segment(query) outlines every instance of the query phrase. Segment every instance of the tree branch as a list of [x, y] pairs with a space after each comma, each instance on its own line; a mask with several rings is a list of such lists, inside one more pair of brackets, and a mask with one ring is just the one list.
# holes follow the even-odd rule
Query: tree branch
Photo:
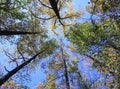
[[44, 20], [49, 20], [55, 17], [56, 17], [56, 15], [52, 16], [53, 17], [45, 18], [39, 17], [34, 14], [30, 8], [29, 10], [33, 16], [39, 19]]
[[18, 31], [5, 31], [7, 30], [3, 31], [0, 30], [0, 36], [4, 35], [8, 36], [6, 35], [20, 35], [33, 34], [38, 34], [42, 32], [30, 32]]
[[45, 49], [41, 51], [28, 60], [23, 63], [12, 70], [10, 71], [5, 75], [1, 78], [0, 79], [0, 86], [3, 84], [12, 76], [25, 66], [31, 62], [33, 60], [40, 54], [47, 50], [49, 48], [45, 48]]

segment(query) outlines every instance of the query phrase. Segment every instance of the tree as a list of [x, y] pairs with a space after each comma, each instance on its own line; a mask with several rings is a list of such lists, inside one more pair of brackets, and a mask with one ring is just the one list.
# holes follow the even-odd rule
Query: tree
[[[65, 50], [61, 47], [59, 47], [51, 56], [49, 61], [47, 65], [48, 65], [48, 70], [46, 70], [47, 79], [45, 80], [47, 80], [45, 84], [44, 82], [39, 84], [38, 86], [40, 87], [38, 88], [46, 86], [45, 87], [45, 88], [52, 89], [54, 89], [58, 87], [61, 88], [64, 86], [67, 88], [65, 89], [70, 89], [69, 79], [68, 75], [69, 77], [67, 69], [67, 62], [66, 64], [67, 57], [67, 53], [65, 53]], [[60, 51], [57, 51], [58, 50]]]
[[42, 88], [40, 89], [48, 88], [48, 89], [52, 87], [53, 89], [58, 88], [67, 88], [65, 89], [76, 88], [87, 89], [91, 88], [87, 85], [90, 85], [88, 84], [84, 81], [84, 79], [81, 74], [80, 70], [78, 66], [78, 61], [79, 59], [75, 57], [76, 58], [71, 58], [68, 51], [69, 50], [65, 44], [60, 40], [59, 45], [59, 46], [54, 52], [48, 59], [46, 63], [45, 61], [43, 64], [44, 65], [43, 68], [45, 71], [46, 76], [46, 80], [40, 83], [35, 87], [38, 88]]
[[[120, 51], [112, 46], [110, 45], [114, 44], [113, 42], [111, 39], [112, 42], [112, 43], [107, 42], [105, 41], [110, 41], [110, 39], [107, 39], [108, 35], [111, 38], [111, 37], [113, 33], [107, 33], [105, 30], [107, 29], [101, 29], [100, 25], [99, 28], [94, 30], [95, 29], [91, 28], [91, 24], [90, 27], [88, 22], [87, 21], [87, 25], [86, 27], [86, 23], [81, 23], [83, 24], [76, 25], [72, 28], [71, 29], [69, 33], [68, 32], [68, 37], [70, 40], [71, 41], [75, 44], [76, 44], [76, 46], [78, 50], [78, 52], [79, 52], [83, 55], [88, 57], [92, 59], [94, 63], [93, 62], [93, 66], [97, 68], [102, 72], [107, 74], [111, 73], [110, 74], [116, 78], [116, 80], [118, 79], [119, 75], [119, 57], [120, 55], [118, 51]], [[116, 46], [118, 45], [116, 44], [115, 44]], [[116, 82], [119, 83], [119, 81]]]
[[7, 71], [9, 72], [1, 78], [0, 79], [0, 85], [1, 85], [5, 82], [12, 76], [21, 69], [28, 64], [33, 60], [40, 54], [46, 50], [47, 49], [43, 50], [28, 60], [18, 66], [12, 70], [11, 71]]
[[[22, 58], [22, 62], [21, 60], [20, 64], [16, 65], [17, 67], [16, 66], [13, 70], [9, 71], [5, 68], [5, 69], [8, 73], [4, 75], [4, 76], [0, 78], [0, 85], [2, 85], [4, 83], [16, 73], [21, 69], [22, 69], [32, 61], [34, 62], [33, 58], [34, 59], [41, 53], [43, 53], [39, 51], [44, 49], [50, 49], [45, 53], [41, 54], [40, 58], [43, 58], [50, 54], [56, 46], [55, 44], [55, 40], [50, 40], [44, 41], [48, 38], [46, 34], [46, 30], [42, 28], [43, 31], [39, 32], [40, 26], [36, 25], [36, 20], [38, 24], [38, 22], [36, 19], [34, 23], [32, 18], [26, 21], [25, 20], [25, 15], [18, 17], [19, 15], [23, 14], [21, 10], [20, 12], [21, 7], [23, 9], [22, 5], [29, 4], [26, 2], [21, 2], [14, 0], [16, 1], [10, 1], [9, 3], [11, 8], [10, 9], [11, 12], [7, 12], [5, 8], [6, 8], [6, 3], [8, 3], [7, 0], [5, 2], [3, 1], [0, 2], [3, 6], [1, 6], [0, 10], [1, 14], [0, 19], [1, 17], [0, 24], [0, 35], [4, 37], [6, 37], [5, 36], [9, 38], [8, 40], [9, 42], [9, 39], [14, 38], [12, 39], [17, 39], [16, 42], [14, 41], [17, 47], [16, 46], [17, 51], [17, 53], [15, 49], [15, 52], [18, 56], [18, 58], [14, 58], [17, 59], [14, 61], [19, 61], [19, 56]], [[27, 43], [21, 46], [25, 47], [23, 46], [27, 45], [28, 47], [27, 42], [31, 43], [29, 45], [33, 44], [32, 43], [32, 41], [36, 44], [32, 46], [37, 48], [36, 49], [28, 50], [27, 51], [25, 54], [24, 50], [25, 52], [26, 50], [19, 45], [25, 43]], [[30, 59], [23, 56], [27, 54], [28, 53], [27, 57], [28, 56], [31, 57]], [[9, 57], [12, 55], [10, 54], [11, 55], [6, 55], [11, 59], [12, 63], [14, 60]], [[29, 38], [25, 39], [23, 39], [27, 37], [34, 37], [30, 39]], [[35, 39], [35, 38], [39, 40], [37, 41], [35, 42]], [[13, 36], [10, 35], [17, 35], [17, 37]], [[12, 5], [17, 5], [14, 7], [12, 7]], [[35, 31], [37, 28], [38, 32]], [[39, 50], [38, 47], [38, 43], [39, 45]], [[30, 52], [34, 52], [35, 53], [30, 53]], [[7, 20], [8, 18], [8, 22], [7, 24]], [[21, 27], [22, 22], [23, 24]], [[28, 35], [31, 34], [31, 36]], [[29, 48], [31, 49], [33, 47]], [[18, 10], [17, 12], [15, 11]], [[20, 21], [15, 21], [18, 20]], [[39, 27], [34, 27], [37, 26]], [[18, 5], [18, 9], [17, 7]], [[49, 44], [49, 48], [48, 46]], [[7, 52], [5, 53], [7, 54]], [[13, 22], [10, 22], [11, 21]], [[22, 36], [23, 35], [25, 36]], [[23, 41], [25, 42], [22, 42]]]
[[[58, 10], [55, 11], [55, 7], [53, 9], [53, 6], [49, 3], [51, 2], [44, 0], [46, 1], [40, 0], [39, 0], [35, 2], [35, 10], [30, 10], [31, 14], [35, 17], [41, 20], [41, 23], [43, 20], [45, 24], [46, 21], [47, 23], [50, 22], [50, 24], [48, 24], [53, 32], [56, 33], [55, 30], [56, 29], [62, 26], [62, 29], [64, 33], [66, 29], [66, 28], [71, 26], [73, 22], [73, 21], [75, 18], [79, 18], [81, 16], [82, 12], [80, 11], [75, 11], [73, 7], [72, 6], [72, 1], [70, 0], [64, 0], [66, 1], [62, 0], [57, 0], [57, 4], [56, 8], [57, 6]], [[58, 14], [59, 12], [60, 18], [57, 17], [59, 17], [57, 13], [56, 15], [56, 11], [57, 11]], [[60, 22], [61, 25], [59, 25], [59, 22]], [[67, 22], [70, 21], [70, 23]], [[42, 18], [45, 17], [47, 18]], [[59, 21], [57, 21], [58, 19]]]
[[[71, 28], [68, 33], [67, 36], [71, 42], [72, 42], [77, 45], [76, 46], [79, 52], [84, 55], [90, 58], [94, 61], [93, 66], [103, 73], [107, 74], [107, 75], [111, 74], [115, 79], [116, 85], [115, 87], [119, 89], [119, 81], [120, 83], [119, 76], [119, 71], [120, 67], [119, 63], [120, 51], [119, 45], [120, 43], [119, 34], [120, 36], [120, 31], [119, 27], [120, 25], [118, 19], [120, 18], [118, 17], [119, 11], [119, 3], [116, 2], [118, 1], [106, 0], [108, 1], [100, 0], [91, 0], [91, 6], [90, 4], [91, 9], [86, 9], [90, 12], [91, 16], [91, 22], [93, 23], [87, 22], [76, 24], [72, 27]], [[110, 88], [113, 88], [113, 86], [110, 86]]]
[[[70, 79], [72, 83], [70, 84], [72, 84], [74, 88], [87, 89], [88, 89], [92, 86], [88, 86], [91, 84], [89, 82], [84, 80], [85, 78], [84, 76], [84, 79], [78, 65], [80, 64], [79, 61], [80, 60], [76, 57], [73, 58], [71, 58], [71, 63], [68, 63], [68, 71], [70, 78]], [[75, 85], [73, 84], [77, 84], [77, 86]], [[78, 81], [75, 83], [73, 82]]]

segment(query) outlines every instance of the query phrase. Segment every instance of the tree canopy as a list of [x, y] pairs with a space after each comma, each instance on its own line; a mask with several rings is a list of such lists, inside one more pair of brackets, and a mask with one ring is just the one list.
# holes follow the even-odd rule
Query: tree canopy
[[[0, 86], [5, 89], [7, 88], [14, 89], [18, 88], [23, 89], [29, 89], [30, 87], [24, 84], [20, 84], [18, 80], [22, 77], [26, 80], [22, 82], [29, 81], [25, 78], [29, 78], [30, 75], [39, 69], [43, 72], [45, 76], [44, 81], [40, 81], [35, 87], [35, 89], [79, 89], [86, 89], [102, 87], [113, 89], [119, 89], [120, 87], [120, 43], [120, 37], [119, 39], [120, 33], [120, 5], [119, 0], [90, 0], [87, 5], [85, 11], [81, 10], [76, 10], [74, 4], [74, 0], [0, 0], [0, 38], [1, 40], [0, 45], [4, 47], [7, 43], [7, 47], [1, 49], [0, 53], [5, 55], [6, 61], [2, 59], [7, 65], [11, 67], [10, 69], [6, 66], [4, 64], [0, 65], [0, 68], [4, 67], [3, 70], [0, 70]], [[91, 65], [90, 67], [97, 70], [100, 74], [104, 76], [104, 82], [98, 78], [96, 82], [90, 81], [89, 76], [84, 76], [79, 66], [83, 64], [80, 61], [86, 62], [83, 60], [90, 60], [87, 62]], [[87, 11], [89, 17], [84, 21], [80, 22], [81, 18]], [[75, 53], [80, 55], [76, 56]], [[40, 77], [40, 75], [35, 75]], [[16, 75], [18, 77], [15, 79]], [[12, 66], [9, 64], [13, 64]], [[99, 85], [104, 84], [101, 86]]]

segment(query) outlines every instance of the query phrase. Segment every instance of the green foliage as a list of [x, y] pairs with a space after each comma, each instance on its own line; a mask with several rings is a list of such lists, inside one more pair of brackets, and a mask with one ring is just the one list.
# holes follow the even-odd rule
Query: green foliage
[[[76, 25], [76, 24], [71, 28], [66, 36], [67, 36], [69, 40], [75, 44], [81, 54], [86, 54], [86, 53], [90, 55], [93, 59], [93, 66], [99, 70], [101, 72], [107, 74], [112, 74], [116, 80], [116, 88], [119, 87], [120, 79], [119, 81], [119, 77], [120, 71], [119, 73], [120, 64], [119, 66], [120, 60], [120, 38], [119, 40], [120, 32], [120, 28], [119, 30], [120, 25], [118, 19], [119, 21], [119, 17], [118, 15], [120, 14], [118, 9], [120, 5], [116, 2], [118, 1], [110, 0], [105, 0], [107, 1], [101, 0], [91, 0], [92, 2], [91, 7], [91, 11], [94, 10], [91, 14], [98, 16], [102, 16], [98, 18], [100, 19], [99, 20], [93, 19], [96, 20], [96, 23], [92, 24], [89, 22], [80, 23]], [[94, 49], [92, 48], [93, 46], [94, 48]]]
[[[55, 49], [58, 48], [58, 44], [61, 46], [59, 43], [57, 44], [56, 40], [51, 40], [47, 34], [47, 30], [49, 30], [48, 25], [50, 25], [51, 28], [54, 33], [55, 31], [53, 30], [58, 29], [59, 25], [60, 26], [57, 22], [57, 18], [55, 13], [54, 12], [52, 8], [51, 10], [50, 4], [48, 0], [41, 0], [43, 3], [40, 2], [40, 0], [6, 0], [1, 0], [0, 3], [1, 4], [0, 8], [0, 25], [2, 26], [2, 30], [17, 30], [22, 31], [26, 30], [30, 32], [35, 32], [37, 31], [42, 33], [34, 35], [33, 35], [13, 36], [7, 36], [6, 39], [11, 40], [8, 38], [12, 37], [14, 39], [13, 42], [15, 44], [16, 48], [14, 51], [15, 54], [23, 58], [25, 57], [25, 60], [21, 61], [21, 63], [28, 59], [29, 57], [33, 56], [37, 53], [44, 49], [48, 48], [49, 49], [45, 52], [41, 54], [33, 61], [27, 66], [30, 70], [35, 67], [39, 64], [41, 60], [39, 59], [44, 58], [45, 58], [52, 54], [52, 59], [48, 61], [47, 66], [47, 82], [39, 84], [38, 89], [44, 88], [51, 89], [55, 89], [57, 85], [60, 84], [59, 86], [65, 85], [65, 79], [63, 79], [57, 84], [54, 78], [58, 77], [59, 79], [60, 75], [60, 74], [64, 74], [65, 66], [63, 62], [64, 61], [66, 62], [67, 68], [68, 76], [72, 78], [73, 76], [77, 81], [77, 83], [83, 82], [86, 85], [83, 81], [82, 77], [80, 76], [80, 72], [78, 68], [77, 61], [78, 63], [78, 58], [74, 58], [68, 61], [69, 57], [68, 53], [64, 50], [63, 53], [64, 55], [61, 56], [61, 51], [60, 49], [58, 53]], [[120, 15], [119, 11], [120, 5], [119, 0], [91, 0], [90, 9], [90, 13], [94, 16], [98, 17], [100, 19], [96, 19], [96, 23], [85, 22], [83, 23], [78, 23], [71, 27], [66, 35], [68, 38], [75, 46], [78, 50], [76, 51], [82, 54], [89, 54], [94, 59], [93, 62], [93, 66], [103, 73], [107, 74], [112, 74], [112, 75], [115, 79], [117, 87], [119, 87], [120, 80], [119, 79], [120, 75], [119, 71], [120, 67], [120, 33], [120, 19], [119, 15]], [[66, 28], [67, 26], [71, 26], [72, 22], [81, 15], [81, 11], [75, 11], [72, 5], [72, 0], [59, 0], [58, 5], [60, 14], [61, 20], [66, 26], [65, 27], [64, 25], [62, 29], [64, 34], [66, 32]], [[12, 81], [8, 84], [13, 84], [12, 88], [15, 89], [17, 84]], [[23, 27], [19, 24], [24, 23]], [[47, 18], [41, 18], [43, 17], [49, 17]], [[96, 47], [93, 50], [92, 47]], [[19, 87], [23, 89], [23, 86]], [[109, 84], [106, 86], [110, 87]], [[49, 24], [49, 19], [51, 19]], [[10, 21], [13, 22], [9, 24]], [[11, 2], [6, 2], [6, 1], [10, 1]], [[96, 84], [99, 85], [99, 83]], [[6, 85], [5, 88], [7, 88]], [[28, 21], [23, 21], [26, 20]]]
[[[119, 48], [120, 38], [119, 40], [120, 30], [118, 33], [119, 28], [115, 26], [118, 24], [112, 23], [106, 20], [106, 21], [99, 23], [97, 23], [95, 27], [95, 25], [92, 26], [91, 24], [87, 23], [88, 26], [86, 26], [86, 21], [85, 23], [81, 23], [78, 25], [73, 26], [70, 30], [67, 36], [71, 42], [73, 42], [76, 46], [81, 54], [90, 53], [90, 57], [91, 55], [94, 59], [93, 66], [103, 73], [107, 74], [111, 73], [114, 77], [118, 79], [119, 75], [119, 70], [120, 66], [119, 63], [120, 53], [119, 55], [120, 50]], [[97, 49], [100, 51], [95, 51], [95, 49], [90, 49], [94, 46]], [[96, 60], [100, 62], [98, 62], [94, 61]], [[119, 81], [120, 80], [116, 81], [119, 82]], [[96, 27], [97, 25], [97, 29]], [[81, 28], [82, 26], [82, 30]], [[95, 54], [96, 52], [96, 56]]]
[[11, 16], [15, 19], [17, 19], [21, 20], [27, 17], [24, 12], [20, 12], [17, 10], [15, 10], [11, 12]]
[[8, 89], [8, 88], [12, 89], [16, 89], [17, 88], [17, 84], [12, 80], [7, 81], [4, 85], [1, 86], [2, 89]]
[[95, 33], [88, 29], [91, 28], [89, 23], [87, 22], [86, 22], [82, 24], [77, 24], [70, 28], [70, 30], [66, 36], [68, 37], [70, 41], [76, 44], [77, 44], [77, 48], [79, 49], [79, 52], [85, 52], [89, 49], [88, 45], [92, 42], [92, 37], [94, 37]]
[[56, 85], [55, 82], [54, 78], [55, 80], [54, 74], [48, 74], [47, 77], [48, 82], [47, 89], [55, 89]]
[[[14, 36], [10, 36], [6, 35], [7, 36], [2, 38], [9, 40], [7, 41], [10, 41], [12, 37], [13, 39], [14, 40], [10, 43], [13, 43], [15, 47], [14, 53], [14, 57], [16, 57], [16, 62], [18, 62], [18, 64], [17, 66], [22, 63], [23, 63], [31, 57], [35, 55], [41, 51], [47, 48], [48, 50], [40, 55], [28, 65], [25, 66], [27, 67], [26, 70], [27, 72], [29, 68], [29, 71], [33, 70], [37, 65], [38, 64], [40, 63], [40, 59], [45, 58], [53, 53], [53, 52], [57, 47], [56, 40], [52, 40], [48, 37], [47, 33], [47, 29], [44, 28], [46, 27], [42, 27], [40, 23], [40, 20], [34, 17], [33, 15], [29, 14], [29, 4], [30, 6], [33, 2], [34, 1], [30, 0], [29, 1], [28, 3], [27, 0], [9, 0], [11, 4], [9, 4], [9, 9], [7, 6], [6, 8], [6, 2], [8, 0], [3, 1], [3, 0], [0, 3], [0, 4], [3, 3], [5, 4], [1, 7], [0, 5], [0, 26], [1, 24], [0, 31], [2, 27], [2, 30], [4, 30], [21, 31], [36, 32], [36, 31], [40, 33], [39, 34], [25, 35]], [[10, 52], [10, 56], [12, 55]], [[31, 9], [34, 10], [34, 8]], [[34, 7], [33, 5], [32, 7]], [[20, 60], [21, 59], [23, 60]]]

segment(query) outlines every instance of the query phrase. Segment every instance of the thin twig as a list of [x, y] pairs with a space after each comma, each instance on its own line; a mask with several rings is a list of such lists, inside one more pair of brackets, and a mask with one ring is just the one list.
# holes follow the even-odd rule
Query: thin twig
[[49, 20], [55, 17], [56, 17], [56, 15], [52, 16], [53, 17], [45, 18], [39, 17], [34, 14], [30, 8], [29, 10], [33, 16], [39, 19], [44, 20]]
[[18, 48], [17, 46], [17, 50], [18, 52], [21, 56], [24, 61], [26, 61], [25, 58]]
[[5, 71], [9, 72], [9, 70], [4, 66]]
[[93, 24], [95, 24], [95, 20], [94, 22], [93, 17], [95, 11], [96, 5], [95, 4], [99, 1], [97, 0], [94, 2], [94, 6], [93, 9], [91, 13], [92, 13], [90, 18], [91, 18], [92, 25]]

